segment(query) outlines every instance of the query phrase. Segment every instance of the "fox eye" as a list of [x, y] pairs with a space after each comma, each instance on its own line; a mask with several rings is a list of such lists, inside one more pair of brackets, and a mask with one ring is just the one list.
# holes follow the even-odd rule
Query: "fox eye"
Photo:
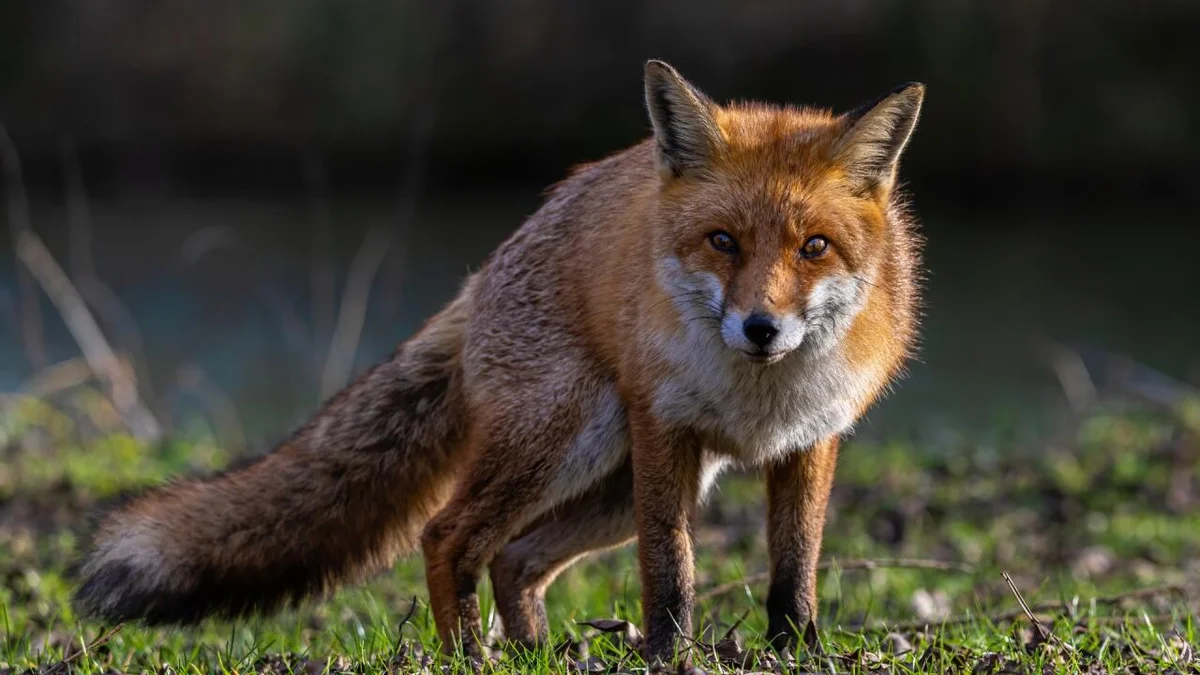
[[724, 231], [716, 231], [708, 235], [708, 239], [713, 248], [721, 252], [729, 254], [736, 253], [738, 248], [736, 242], [730, 234]]
[[828, 240], [822, 236], [813, 236], [806, 240], [802, 247], [800, 252], [802, 257], [806, 259], [813, 259], [821, 256], [827, 251], [829, 244]]

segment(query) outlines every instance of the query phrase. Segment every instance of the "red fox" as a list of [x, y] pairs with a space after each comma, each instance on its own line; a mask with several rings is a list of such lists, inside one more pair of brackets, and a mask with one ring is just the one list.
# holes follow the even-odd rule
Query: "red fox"
[[250, 465], [219, 476], [161, 486], [102, 517], [84, 562], [75, 604], [86, 615], [169, 623], [271, 610], [363, 577], [420, 548], [424, 555], [432, 613], [444, 644], [481, 658], [478, 578], [487, 567], [506, 639], [531, 646], [547, 639], [544, 593], [557, 574], [586, 553], [638, 540], [646, 657], [670, 661], [679, 635], [691, 632], [693, 603], [693, 520], [698, 506], [722, 470], [731, 464], [765, 470], [769, 551], [768, 632], [774, 644], [783, 647], [808, 634], [816, 615], [816, 569], [839, 439], [898, 375], [913, 347], [918, 316], [919, 238], [896, 187], [898, 162], [918, 119], [925, 86], [912, 83], [850, 113], [750, 103], [717, 105], [662, 61], [648, 61], [643, 77], [652, 138], [578, 170], [550, 191], [544, 204], [466, 280], [457, 298], [384, 361], [338, 394], [276, 450]]

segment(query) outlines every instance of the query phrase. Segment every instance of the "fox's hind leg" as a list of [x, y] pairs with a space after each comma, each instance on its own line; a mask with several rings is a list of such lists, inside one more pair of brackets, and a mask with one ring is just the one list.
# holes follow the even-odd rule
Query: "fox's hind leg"
[[517, 445], [505, 438], [495, 438], [488, 441], [457, 487], [455, 494], [445, 508], [429, 522], [422, 536], [422, 542], [430, 601], [436, 624], [446, 650], [453, 651], [460, 640], [464, 651], [469, 657], [482, 661], [481, 638], [481, 620], [477, 592], [478, 577], [482, 568], [490, 562], [500, 548], [537, 516], [540, 494], [549, 480], [548, 471], [537, 462], [519, 461], [531, 451], [527, 441]]
[[[481, 660], [481, 622], [477, 592], [478, 576], [508, 542], [569, 496], [561, 488], [565, 476], [584, 489], [604, 479], [603, 459], [620, 465], [620, 446], [599, 446], [602, 456], [595, 463], [581, 462], [572, 454], [572, 440], [589, 429], [591, 408], [560, 396], [558, 405], [547, 406], [546, 389], [533, 384], [523, 393], [509, 391], [509, 405], [477, 423], [467, 438], [475, 445], [475, 458], [463, 473], [447, 506], [429, 522], [422, 537], [431, 605], [437, 626], [446, 648], [452, 650], [459, 639], [467, 655]], [[584, 376], [562, 375], [573, 382], [591, 384]]]
[[633, 505], [631, 464], [628, 459], [619, 469], [581, 496], [557, 507], [533, 524], [519, 537], [506, 545], [491, 563], [490, 572], [497, 608], [503, 623], [505, 639], [528, 647], [546, 641], [548, 631], [544, 602], [545, 590], [562, 571], [591, 551], [614, 547], [632, 540], [636, 534]]
[[[497, 608], [503, 623], [505, 639], [528, 646], [543, 642], [549, 633], [544, 604], [545, 591], [558, 575], [589, 553], [626, 544], [636, 537], [631, 459], [627, 456], [621, 466], [584, 494], [555, 508], [528, 527], [519, 537], [505, 546], [492, 562], [490, 572]], [[700, 499], [705, 497], [728, 462], [721, 457], [705, 456]]]

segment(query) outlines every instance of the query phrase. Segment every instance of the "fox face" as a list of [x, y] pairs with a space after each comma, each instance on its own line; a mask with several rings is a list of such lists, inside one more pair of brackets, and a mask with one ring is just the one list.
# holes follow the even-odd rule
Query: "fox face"
[[773, 364], [799, 349], [819, 353], [836, 344], [865, 305], [878, 265], [891, 241], [887, 214], [898, 158], [916, 122], [923, 94], [921, 84], [902, 87], [872, 105], [841, 116], [810, 109], [784, 109], [755, 105], [717, 106], [667, 66], [650, 64], [647, 81], [647, 103], [654, 128], [662, 182], [656, 255], [663, 262], [659, 282], [690, 320], [711, 329], [734, 356], [762, 364]]
[[680, 300], [708, 313], [725, 346], [748, 360], [768, 364], [779, 360], [802, 346], [819, 351], [835, 341], [861, 307], [883, 240], [878, 231], [885, 223], [875, 207], [841, 195], [837, 186], [823, 185], [810, 186], [789, 177], [782, 180], [751, 175], [738, 181], [715, 177], [679, 188], [672, 196], [697, 206], [670, 211], [665, 257], [677, 261], [673, 284]]

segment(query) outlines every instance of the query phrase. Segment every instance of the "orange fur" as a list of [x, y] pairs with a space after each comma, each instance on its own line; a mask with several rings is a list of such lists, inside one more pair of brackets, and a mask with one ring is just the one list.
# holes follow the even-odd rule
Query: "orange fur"
[[[481, 657], [478, 576], [489, 568], [507, 637], [526, 645], [546, 639], [544, 589], [562, 569], [589, 551], [639, 538], [647, 657], [669, 659], [692, 621], [692, 514], [721, 469], [731, 463], [767, 468], [772, 584], [768, 603], [773, 640], [786, 645], [815, 618], [815, 568], [839, 437], [897, 376], [915, 341], [919, 242], [894, 190], [898, 160], [916, 122], [924, 88], [909, 85], [852, 114], [754, 104], [718, 106], [660, 61], [646, 66], [646, 96], [654, 138], [575, 171], [489, 260], [447, 312], [314, 418], [293, 440], [252, 468], [210, 481], [168, 487], [113, 513], [102, 525], [80, 597], [85, 608], [111, 615], [179, 619], [223, 607], [241, 610], [272, 604], [235, 598], [196, 604], [198, 592], [239, 593], [273, 569], [299, 570], [269, 596], [291, 598], [361, 574], [410, 549], [420, 527], [433, 615], [444, 642]], [[192, 612], [167, 611], [186, 595]], [[154, 571], [138, 581], [119, 570]]]

